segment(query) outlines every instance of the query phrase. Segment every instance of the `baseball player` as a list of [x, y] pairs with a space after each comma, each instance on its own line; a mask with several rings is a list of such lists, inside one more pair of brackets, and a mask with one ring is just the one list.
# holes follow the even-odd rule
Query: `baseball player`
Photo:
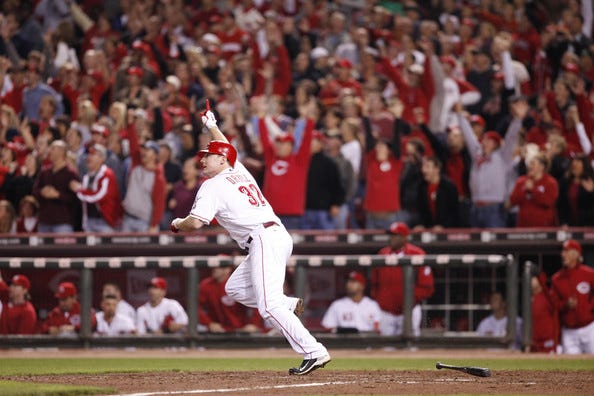
[[109, 295], [112, 295], [116, 297], [117, 303], [116, 311], [118, 314], [122, 314], [129, 317], [134, 324], [136, 321], [136, 309], [132, 305], [122, 298], [122, 294], [120, 286], [116, 283], [112, 282], [108, 282], [103, 285], [102, 290], [102, 296], [103, 298]]
[[123, 314], [117, 312], [118, 300], [116, 295], [103, 295], [101, 306], [102, 311], [96, 314], [97, 324], [96, 333], [103, 336], [116, 336], [128, 334], [132, 334], [136, 332], [136, 327], [131, 318]]
[[365, 276], [355, 270], [348, 274], [346, 285], [346, 296], [335, 301], [330, 305], [323, 318], [321, 324], [324, 328], [329, 329], [336, 333], [347, 332], [372, 332], [379, 333], [379, 324], [381, 316], [381, 310], [379, 304], [370, 298], [364, 295], [366, 283]]
[[137, 313], [137, 328], [138, 334], [152, 333], [153, 334], [174, 333], [184, 331], [188, 324], [188, 317], [185, 311], [179, 302], [165, 297], [167, 289], [167, 283], [165, 279], [161, 277], [153, 277], [148, 286], [149, 301], [138, 308]]
[[211, 276], [201, 281], [199, 287], [199, 304], [198, 315], [199, 323], [207, 328], [210, 333], [220, 333], [236, 331], [250, 333], [261, 332], [262, 322], [260, 317], [255, 310], [238, 303], [226, 294], [225, 289], [225, 285], [233, 270], [231, 266], [213, 268]]
[[532, 339], [531, 352], [537, 352], [556, 353], [558, 344], [559, 333], [558, 314], [553, 304], [547, 284], [545, 272], [541, 272], [540, 274], [532, 276], [531, 281], [532, 296], [531, 301], [532, 323]]
[[[389, 267], [373, 268], [372, 273], [372, 282], [371, 297], [378, 302], [382, 310], [382, 318], [380, 322], [380, 334], [393, 336], [401, 335], [403, 330], [403, 305], [404, 301], [403, 288], [403, 272], [401, 266]], [[434, 293], [434, 282], [431, 267], [425, 266], [415, 269], [415, 277], [414, 296], [415, 304], [412, 311], [412, 320], [413, 334], [416, 336], [420, 335], [420, 327], [422, 315], [420, 301], [428, 298]], [[399, 257], [414, 255], [426, 255], [421, 248], [407, 242], [410, 231], [407, 225], [401, 222], [396, 222], [391, 224], [387, 232], [390, 236], [390, 245], [381, 249], [377, 254], [382, 255], [395, 255]]]
[[[81, 308], [77, 298], [77, 290], [75, 285], [70, 282], [63, 282], [58, 285], [58, 290], [55, 295], [59, 302], [58, 306], [51, 311], [42, 325], [42, 333], [53, 335], [73, 335], [80, 330], [81, 322], [80, 314]], [[92, 329], [96, 328], [96, 319], [94, 311], [91, 312]]]
[[172, 231], [191, 231], [199, 229], [214, 219], [229, 232], [230, 236], [243, 248], [249, 252], [245, 259], [236, 269], [228, 280], [225, 289], [228, 296], [249, 307], [258, 308], [260, 315], [282, 333], [295, 351], [303, 355], [304, 359], [300, 366], [289, 370], [290, 375], [305, 375], [318, 368], [324, 367], [331, 359], [326, 348], [313, 337], [294, 313], [300, 299], [287, 297], [283, 292], [286, 264], [292, 252], [293, 243], [291, 235], [287, 231], [258, 187], [253, 177], [237, 159], [237, 152], [219, 129], [213, 113], [209, 110], [207, 104], [207, 110], [202, 117], [202, 121], [214, 138], [198, 155], [208, 179], [203, 183], [198, 192], [192, 209], [187, 217], [174, 219], [171, 224]]
[[572, 239], [564, 241], [561, 255], [563, 267], [552, 276], [551, 297], [560, 314], [561, 330], [561, 341], [563, 352], [569, 354], [594, 353], [594, 269], [583, 264], [582, 247], [578, 241]]
[[[26, 276], [18, 274], [13, 276], [11, 280], [10, 286], [7, 286], [0, 273], [0, 296], [1, 298], [0, 307], [4, 307], [0, 311], [0, 334], [34, 334], [36, 329], [37, 320], [37, 316], [34, 306], [28, 301], [29, 297], [30, 281]], [[8, 296], [5, 295], [8, 288]]]

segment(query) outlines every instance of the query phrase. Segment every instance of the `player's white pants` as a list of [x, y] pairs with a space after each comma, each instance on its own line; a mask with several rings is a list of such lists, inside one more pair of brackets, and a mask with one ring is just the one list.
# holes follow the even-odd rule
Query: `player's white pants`
[[228, 296], [249, 307], [258, 308], [260, 315], [282, 333], [296, 352], [302, 354], [305, 359], [313, 359], [327, 355], [327, 349], [313, 337], [293, 312], [297, 299], [285, 296], [283, 292], [286, 264], [292, 252], [293, 244], [292, 238], [283, 226], [273, 226], [268, 228], [261, 228], [251, 234], [252, 240], [249, 246], [249, 254], [245, 259], [235, 270], [227, 281], [225, 289]]
[[577, 354], [586, 353], [590, 354], [594, 353], [594, 321], [588, 325], [576, 329], [562, 328], [562, 343], [563, 353], [568, 354]]
[[[382, 314], [380, 320], [379, 329], [381, 335], [390, 336], [398, 336], [403, 334], [403, 315], [397, 315], [381, 310]], [[414, 336], [420, 336], [420, 327], [422, 315], [421, 307], [417, 303], [412, 310], [412, 328]]]

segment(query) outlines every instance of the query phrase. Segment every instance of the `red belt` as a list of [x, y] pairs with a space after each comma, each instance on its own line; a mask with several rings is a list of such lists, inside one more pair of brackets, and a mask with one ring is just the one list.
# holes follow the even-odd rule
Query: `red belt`
[[[261, 225], [265, 228], [268, 228], [272, 226], [277, 225], [277, 223], [273, 221], [269, 221], [269, 222], [264, 223]], [[246, 243], [249, 244], [252, 242], [253, 239], [250, 235]]]
[[476, 207], [482, 207], [491, 206], [499, 204], [499, 202], [478, 201], [477, 201], [472, 204]]

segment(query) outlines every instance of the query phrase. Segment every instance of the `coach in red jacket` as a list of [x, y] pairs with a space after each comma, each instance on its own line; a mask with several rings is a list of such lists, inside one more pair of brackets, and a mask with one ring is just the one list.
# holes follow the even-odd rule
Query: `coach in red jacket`
[[[403, 330], [403, 305], [404, 301], [403, 288], [403, 272], [400, 266], [373, 268], [371, 279], [372, 279], [371, 297], [378, 302], [382, 310], [382, 316], [380, 322], [380, 335], [401, 335]], [[421, 312], [420, 301], [428, 298], [434, 293], [434, 283], [432, 269], [428, 266], [415, 267], [414, 305], [412, 314], [413, 334], [416, 336], [420, 335]], [[426, 255], [421, 248], [407, 242], [410, 231], [407, 225], [399, 222], [394, 222], [387, 231], [390, 236], [390, 244], [379, 251], [379, 255], [393, 255], [400, 257], [415, 255]]]
[[560, 320], [562, 328], [561, 341], [563, 352], [569, 354], [594, 353], [594, 269], [582, 263], [582, 246], [575, 240], [568, 240], [564, 242], [561, 255], [563, 267], [552, 276], [551, 296], [560, 314]]
[[18, 274], [12, 277], [10, 286], [7, 286], [0, 273], [0, 334], [34, 334], [36, 330], [37, 318], [36, 310], [29, 301], [29, 297], [30, 281], [26, 276]]
[[557, 223], [557, 218], [556, 203], [559, 191], [557, 180], [547, 173], [548, 163], [548, 159], [544, 154], [539, 154], [530, 160], [528, 167], [528, 175], [519, 177], [510, 196], [508, 207], [517, 205], [519, 209], [517, 223], [517, 227], [538, 227], [555, 226]]
[[105, 163], [107, 152], [106, 148], [99, 144], [95, 144], [88, 148], [88, 154], [86, 158], [86, 162], [88, 173], [83, 176], [82, 183], [76, 182], [71, 182], [71, 187], [83, 204], [83, 230], [89, 232], [112, 232], [119, 228], [121, 224], [123, 216], [123, 209], [119, 190], [114, 172]]

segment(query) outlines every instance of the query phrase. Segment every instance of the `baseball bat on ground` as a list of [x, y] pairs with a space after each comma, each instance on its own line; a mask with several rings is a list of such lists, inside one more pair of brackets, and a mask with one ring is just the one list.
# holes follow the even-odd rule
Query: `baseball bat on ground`
[[467, 366], [459, 366], [444, 364], [437, 361], [436, 366], [437, 369], [448, 369], [460, 371], [472, 375], [482, 377], [490, 377], [491, 375], [490, 369], [486, 368]]

